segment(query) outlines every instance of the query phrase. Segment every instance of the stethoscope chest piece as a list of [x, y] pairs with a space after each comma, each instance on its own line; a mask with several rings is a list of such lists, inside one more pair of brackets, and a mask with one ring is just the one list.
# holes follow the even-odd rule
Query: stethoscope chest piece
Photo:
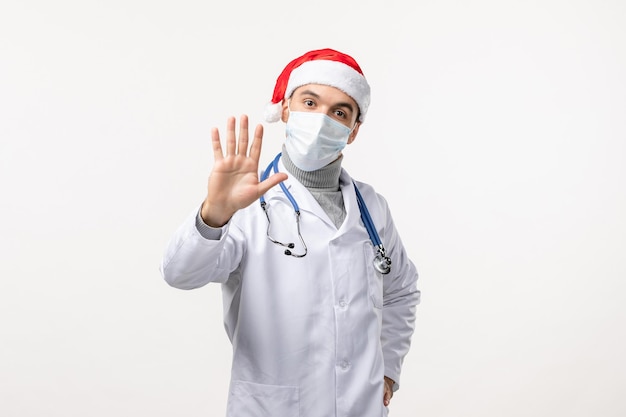
[[388, 274], [391, 269], [391, 261], [390, 257], [386, 256], [383, 251], [379, 251], [379, 253], [374, 257], [373, 264], [376, 271], [382, 274]]

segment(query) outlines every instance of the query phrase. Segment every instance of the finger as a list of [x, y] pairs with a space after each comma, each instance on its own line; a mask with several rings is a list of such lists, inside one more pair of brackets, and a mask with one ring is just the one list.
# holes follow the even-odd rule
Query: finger
[[383, 405], [388, 406], [393, 396], [393, 390], [390, 384], [385, 378], [384, 385]]
[[211, 130], [212, 144], [212, 148], [215, 160], [222, 159], [223, 155], [220, 138], [218, 129], [214, 127]]
[[258, 186], [258, 190], [259, 196], [264, 194], [270, 189], [281, 182], [287, 179], [288, 175], [284, 172], [280, 172], [272, 175], [264, 181], [260, 182]]
[[250, 157], [258, 162], [260, 158], [262, 145], [263, 129], [263, 125], [259, 124], [256, 127], [252, 144], [250, 150]]
[[385, 406], [388, 406], [390, 404], [391, 396], [388, 390], [386, 388], [385, 390], [384, 396], [383, 398], [383, 402]]
[[248, 140], [248, 119], [247, 115], [241, 115], [240, 119], [239, 132], [239, 139], [237, 149], [237, 155], [247, 156]]
[[235, 125], [235, 118], [231, 116], [227, 121], [226, 136], [227, 134], [226, 143], [226, 156], [235, 155], [236, 146]]

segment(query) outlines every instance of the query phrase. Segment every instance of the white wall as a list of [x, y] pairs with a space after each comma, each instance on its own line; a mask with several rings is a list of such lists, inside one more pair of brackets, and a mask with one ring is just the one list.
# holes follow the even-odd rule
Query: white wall
[[[248, 113], [253, 124], [259, 123], [278, 73], [289, 60], [312, 48], [333, 47], [356, 56], [373, 88], [373, 105], [356, 142], [346, 150], [345, 167], [357, 178], [373, 183], [388, 198], [405, 242], [421, 274], [422, 298], [413, 348], [405, 361], [402, 387], [392, 401], [392, 416], [536, 416], [623, 416], [626, 412], [625, 387], [626, 185], [626, 2], [605, 0], [353, 2], [232, 1], [219, 5], [205, 1], [23, 1], [4, 2], [0, 7], [0, 327], [0, 416], [223, 416], [231, 356], [221, 320], [221, 299], [218, 285], [187, 292], [168, 287], [160, 278], [158, 266], [166, 241], [184, 217], [200, 203], [211, 166], [210, 127], [222, 127], [227, 116]], [[281, 125], [266, 126], [265, 161], [278, 150], [282, 141]]]

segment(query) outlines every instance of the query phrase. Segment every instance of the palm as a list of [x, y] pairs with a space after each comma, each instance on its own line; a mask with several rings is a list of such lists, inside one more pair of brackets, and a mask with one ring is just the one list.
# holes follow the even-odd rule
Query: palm
[[263, 128], [260, 124], [256, 127], [253, 140], [248, 153], [248, 121], [247, 116], [243, 115], [240, 120], [239, 141], [236, 137], [234, 116], [227, 120], [226, 141], [226, 153], [223, 152], [219, 132], [215, 127], [212, 131], [212, 139], [214, 158], [214, 165], [208, 183], [207, 195], [202, 210], [202, 217], [208, 225], [219, 226], [225, 224], [236, 211], [246, 207], [256, 200], [270, 188], [287, 178], [286, 173], [274, 174], [264, 181], [259, 183], [258, 172], [258, 165], [262, 143]]
[[259, 190], [258, 165], [252, 158], [245, 156], [235, 155], [216, 160], [208, 184], [208, 193], [214, 197], [214, 200], [226, 203], [236, 210], [246, 207], [260, 197]]

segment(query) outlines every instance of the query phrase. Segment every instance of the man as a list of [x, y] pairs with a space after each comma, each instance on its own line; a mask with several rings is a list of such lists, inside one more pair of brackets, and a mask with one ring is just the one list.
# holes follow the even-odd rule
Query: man
[[341, 166], [343, 148], [354, 141], [370, 104], [370, 88], [357, 62], [346, 54], [330, 49], [310, 51], [290, 62], [279, 76], [265, 119], [269, 122], [281, 120], [286, 123], [286, 139], [281, 151], [265, 170], [258, 171], [264, 129], [258, 124], [249, 147], [248, 116], [241, 116], [237, 136], [235, 118], [228, 119], [224, 150], [218, 129], [212, 129], [212, 146], [215, 159], [205, 200], [176, 232], [166, 249], [161, 268], [164, 279], [175, 288], [193, 289], [214, 281], [222, 284], [225, 329], [234, 349], [227, 415], [235, 417], [328, 417], [333, 416], [386, 417], [393, 392], [398, 389], [402, 362], [409, 349], [419, 297], [416, 269], [406, 253], [385, 200], [369, 185], [352, 179]]

